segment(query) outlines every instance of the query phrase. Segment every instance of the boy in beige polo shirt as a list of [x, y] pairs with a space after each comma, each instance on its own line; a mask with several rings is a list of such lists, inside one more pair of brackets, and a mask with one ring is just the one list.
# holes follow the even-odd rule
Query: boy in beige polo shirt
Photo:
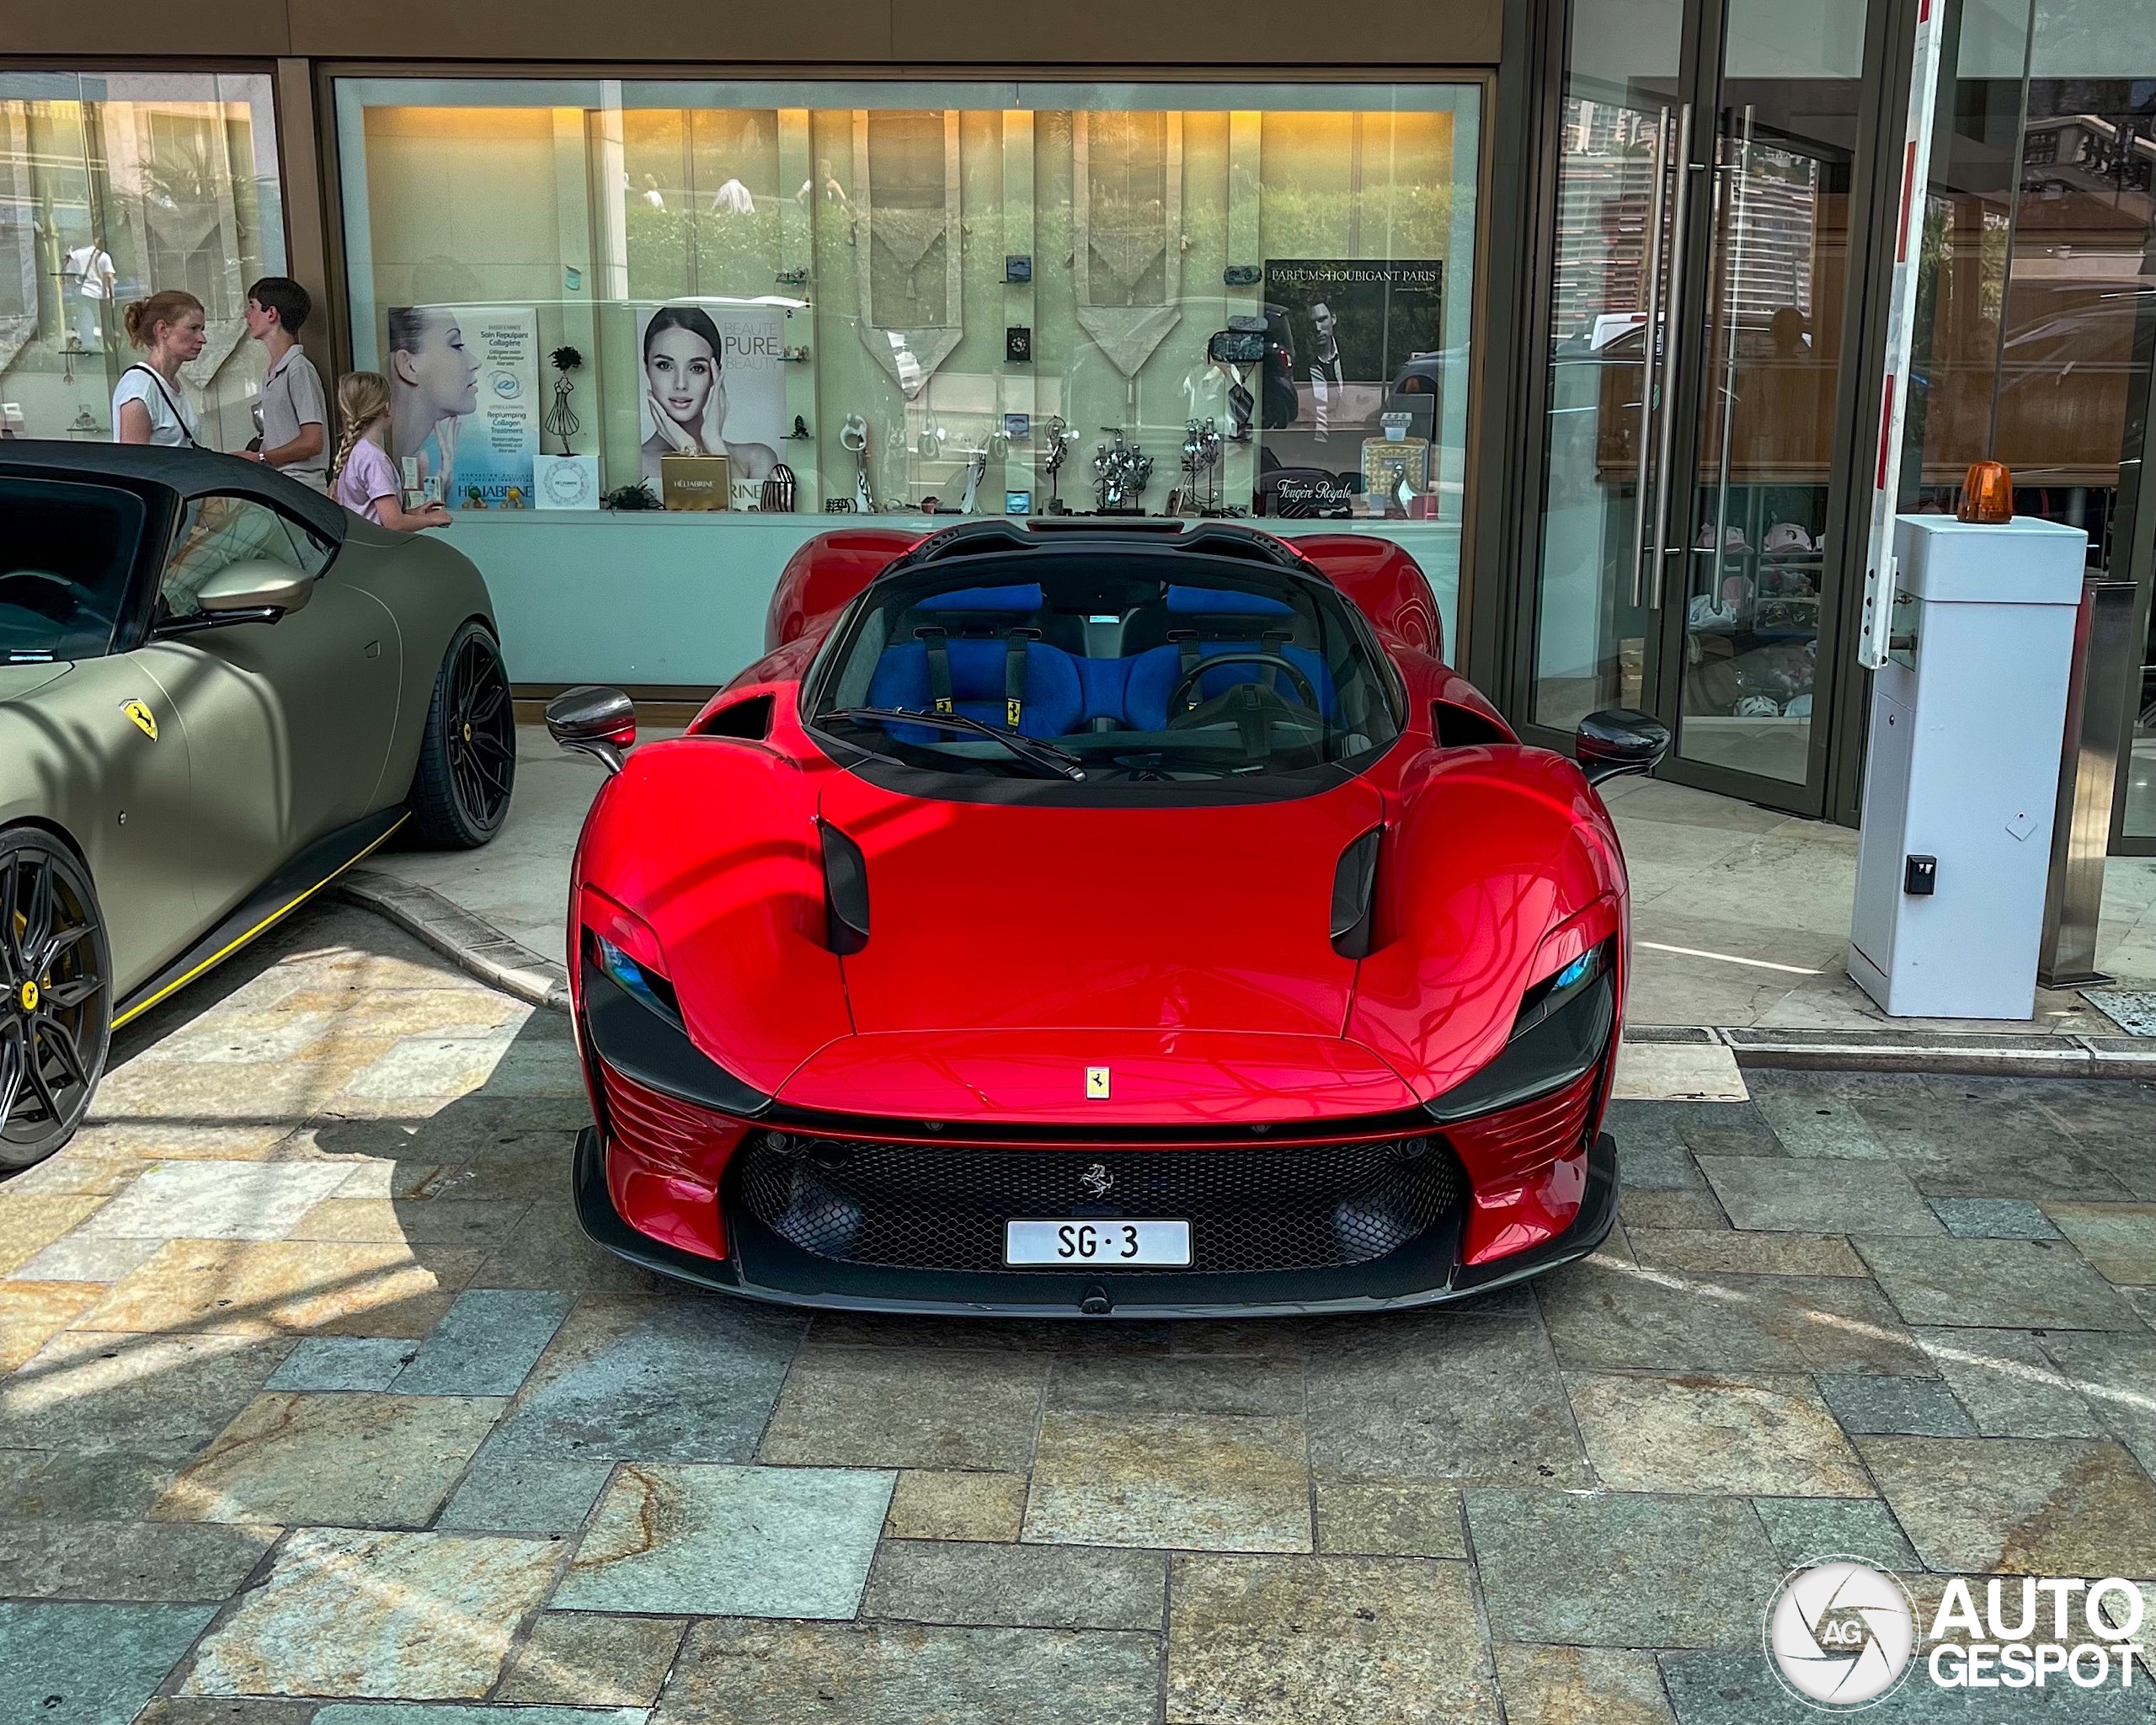
[[304, 288], [287, 277], [261, 278], [248, 289], [245, 320], [248, 334], [263, 344], [270, 362], [259, 402], [260, 445], [248, 455], [319, 492], [328, 492], [329, 456], [326, 402], [321, 378], [296, 339], [311, 309], [311, 300]]

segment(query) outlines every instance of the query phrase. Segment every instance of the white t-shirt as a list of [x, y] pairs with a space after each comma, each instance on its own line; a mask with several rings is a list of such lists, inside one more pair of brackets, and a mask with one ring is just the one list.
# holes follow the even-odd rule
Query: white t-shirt
[[108, 277], [114, 274], [114, 261], [102, 248], [93, 244], [76, 248], [67, 253], [61, 274], [77, 280], [79, 295], [86, 298], [102, 300], [107, 296]]
[[121, 408], [131, 400], [142, 403], [149, 416], [151, 444], [179, 447], [195, 441], [198, 419], [183, 389], [168, 385], [146, 367], [138, 364], [127, 368], [115, 387], [112, 398], [113, 441], [118, 441]]

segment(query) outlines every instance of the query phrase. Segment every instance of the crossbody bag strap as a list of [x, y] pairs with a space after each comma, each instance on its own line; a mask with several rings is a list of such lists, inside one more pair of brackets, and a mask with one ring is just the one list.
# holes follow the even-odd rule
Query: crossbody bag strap
[[173, 416], [181, 430], [189, 447], [201, 447], [189, 426], [186, 417], [166, 386], [163, 379], [150, 367], [137, 361], [127, 367], [126, 371], [139, 371], [150, 377]]

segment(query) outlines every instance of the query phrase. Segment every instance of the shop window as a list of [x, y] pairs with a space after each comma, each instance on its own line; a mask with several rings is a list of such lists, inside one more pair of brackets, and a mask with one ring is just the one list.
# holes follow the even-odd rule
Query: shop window
[[[1951, 511], [1967, 463], [1988, 456], [2005, 462], [2015, 473], [2015, 511], [2085, 529], [2090, 571], [2148, 584], [2150, 526], [2145, 510], [2152, 355], [2156, 350], [2156, 44], [2142, 0], [1970, 0], [1951, 16], [1925, 225], [1902, 499], [1905, 510]], [[2132, 667], [2135, 731], [2122, 788], [2124, 835], [2143, 850], [2156, 841], [2156, 638]]]
[[286, 268], [271, 87], [266, 72], [31, 72], [0, 70], [0, 415], [17, 436], [110, 440], [110, 395], [120, 372], [135, 357], [122, 328], [121, 308], [156, 289], [184, 288], [205, 305], [208, 338], [203, 354], [181, 373], [208, 446], [238, 449], [253, 433], [251, 411], [263, 370], [259, 350], [244, 337], [246, 286]]
[[1387, 523], [1412, 542], [1450, 614], [1457, 584], [1476, 214], [1481, 86], [1117, 86], [1112, 107], [1094, 86], [714, 83], [340, 79], [336, 95], [355, 354], [389, 377], [399, 403], [391, 441], [413, 484], [466, 511], [618, 505], [808, 516], [1110, 513]]

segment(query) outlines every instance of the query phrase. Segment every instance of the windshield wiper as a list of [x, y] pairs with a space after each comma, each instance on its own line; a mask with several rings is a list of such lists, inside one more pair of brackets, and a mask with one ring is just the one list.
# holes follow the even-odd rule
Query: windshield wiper
[[900, 709], [857, 707], [835, 709], [820, 718], [857, 723], [906, 724], [958, 731], [987, 738], [1004, 745], [1013, 755], [1043, 771], [1075, 781], [1082, 781], [1086, 775], [1077, 756], [1049, 745], [998, 729], [960, 713], [919, 713]]

